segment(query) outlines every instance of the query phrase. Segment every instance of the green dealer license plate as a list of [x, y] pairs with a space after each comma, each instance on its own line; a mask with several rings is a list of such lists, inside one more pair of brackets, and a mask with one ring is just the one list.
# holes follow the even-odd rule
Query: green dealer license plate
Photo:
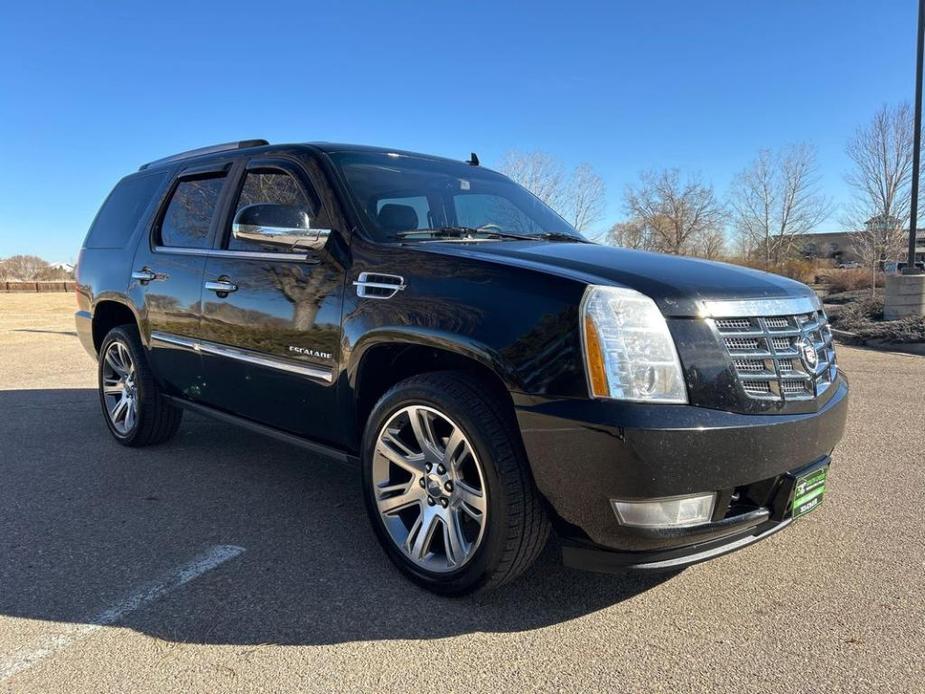
[[825, 489], [828, 468], [827, 466], [815, 470], [796, 479], [792, 509], [792, 517], [797, 518], [820, 506], [822, 502]]

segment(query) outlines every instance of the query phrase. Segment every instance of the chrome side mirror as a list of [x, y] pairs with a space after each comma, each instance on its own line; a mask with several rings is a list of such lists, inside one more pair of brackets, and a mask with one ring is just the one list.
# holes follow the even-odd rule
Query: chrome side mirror
[[301, 249], [319, 250], [324, 247], [331, 233], [330, 229], [311, 228], [310, 218], [307, 212], [300, 207], [280, 204], [254, 204], [242, 208], [235, 215], [232, 226], [232, 233], [235, 239], [245, 240], [295, 251]]

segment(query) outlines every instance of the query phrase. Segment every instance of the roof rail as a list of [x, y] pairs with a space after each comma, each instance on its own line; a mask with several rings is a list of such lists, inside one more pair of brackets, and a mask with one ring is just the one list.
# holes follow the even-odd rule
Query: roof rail
[[153, 166], [183, 160], [189, 158], [227, 151], [268, 145], [269, 141], [262, 139], [251, 139], [208, 146], [187, 151], [152, 161], [142, 165], [138, 170], [144, 170]]

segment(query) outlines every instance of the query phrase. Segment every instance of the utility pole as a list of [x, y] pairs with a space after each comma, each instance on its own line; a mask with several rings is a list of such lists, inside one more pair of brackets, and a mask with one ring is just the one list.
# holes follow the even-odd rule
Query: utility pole
[[925, 274], [916, 268], [915, 261], [919, 184], [921, 140], [923, 57], [925, 43], [925, 0], [919, 0], [919, 6], [917, 34], [917, 56], [914, 116], [913, 164], [910, 209], [910, 224], [908, 244], [908, 260], [902, 274], [887, 273], [885, 285], [884, 316], [885, 320], [895, 320], [907, 317], [925, 317]]
[[918, 203], [921, 140], [922, 100], [923, 45], [925, 45], [925, 0], [919, 0], [917, 45], [916, 82], [915, 89], [913, 163], [910, 209], [910, 224], [908, 244], [908, 257], [904, 274], [915, 274], [919, 272], [915, 264]]

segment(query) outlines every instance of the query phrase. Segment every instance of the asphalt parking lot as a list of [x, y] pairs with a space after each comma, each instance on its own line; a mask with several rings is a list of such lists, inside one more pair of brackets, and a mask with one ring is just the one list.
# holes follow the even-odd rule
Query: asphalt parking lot
[[435, 691], [546, 691], [925, 692], [925, 358], [841, 347], [838, 355], [854, 389], [847, 435], [837, 450], [824, 505], [786, 531], [746, 550], [668, 577], [595, 575], [563, 569], [551, 549], [525, 578], [488, 596], [458, 600], [439, 599], [410, 585], [393, 570], [367, 525], [356, 478], [351, 471], [279, 443], [188, 413], [175, 441], [149, 450], [128, 450], [111, 441], [99, 412], [93, 364], [78, 344], [71, 320], [73, 296], [0, 294], [0, 689], [14, 692]]

